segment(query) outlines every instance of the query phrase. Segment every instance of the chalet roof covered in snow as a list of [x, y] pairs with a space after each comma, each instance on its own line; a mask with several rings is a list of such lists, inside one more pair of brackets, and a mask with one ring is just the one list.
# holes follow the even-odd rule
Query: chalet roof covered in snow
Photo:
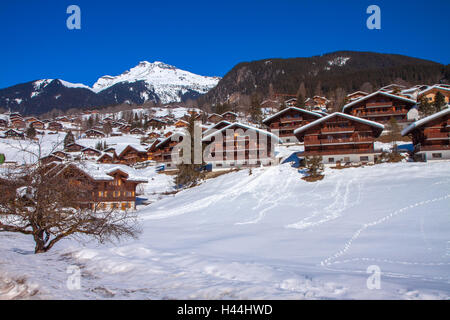
[[377, 128], [379, 131], [379, 135], [383, 131], [384, 127], [382, 124], [372, 121], [357, 117], [343, 113], [339, 112], [335, 112], [335, 113], [329, 115], [321, 118], [306, 125], [301, 127], [294, 130], [294, 134], [296, 135], [301, 133], [313, 127], [334, 117], [338, 116], [346, 118], [350, 120], [356, 121]]
[[239, 127], [245, 130], [252, 130], [264, 135], [269, 136], [274, 139], [279, 143], [281, 144], [283, 143], [281, 139], [277, 136], [276, 135], [265, 130], [254, 127], [244, 124], [236, 122], [229, 125], [221, 129], [210, 134], [205, 136], [202, 140], [202, 142], [208, 142], [214, 136], [220, 133], [221, 134], [227, 131], [225, 130], [231, 129], [234, 127]]
[[295, 107], [288, 107], [266, 118], [262, 121], [264, 124], [288, 111], [293, 110], [303, 113], [309, 114], [318, 118], [322, 117], [323, 116], [315, 112], [306, 110], [301, 108]]
[[419, 92], [418, 95], [420, 96], [434, 89], [439, 90], [446, 91], [450, 91], [450, 88], [441, 86], [439, 85], [435, 85], [431, 86]]
[[439, 118], [445, 115], [450, 114], [450, 107], [447, 107], [447, 108], [436, 113], [414, 122], [407, 127], [401, 132], [402, 136], [404, 136], [408, 134], [413, 130], [431, 121]]
[[342, 111], [345, 112], [345, 109], [370, 98], [377, 95], [382, 95], [396, 99], [402, 100], [406, 102], [408, 102], [412, 104], [416, 104], [416, 101], [412, 99], [407, 98], [393, 94], [387, 92], [381, 91], [377, 91], [375, 92], [370, 94], [353, 101], [343, 106], [343, 107]]
[[94, 180], [99, 181], [110, 181], [114, 180], [112, 174], [118, 170], [122, 172], [127, 176], [127, 180], [129, 181], [141, 183], [147, 183], [148, 179], [140, 175], [138, 171], [126, 165], [114, 164], [106, 164], [87, 162], [72, 162], [74, 163], [65, 164], [63, 168], [59, 169], [58, 167], [59, 172], [63, 172], [67, 167], [73, 166], [83, 172]]

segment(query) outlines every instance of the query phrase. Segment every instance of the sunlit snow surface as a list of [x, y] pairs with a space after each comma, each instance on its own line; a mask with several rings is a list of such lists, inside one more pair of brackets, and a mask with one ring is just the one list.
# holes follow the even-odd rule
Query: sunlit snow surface
[[[150, 182], [144, 188], [153, 204], [139, 208], [143, 232], [138, 240], [127, 240], [118, 244], [98, 245], [92, 242], [79, 243], [73, 240], [60, 242], [49, 254], [32, 255], [33, 244], [30, 237], [9, 233], [0, 233], [0, 271], [4, 279], [26, 277], [25, 293], [38, 289], [33, 298], [80, 299], [230, 299], [425, 299], [429, 298], [448, 299], [450, 295], [450, 162], [387, 164], [341, 170], [327, 169], [325, 180], [309, 183], [300, 179], [301, 175], [288, 165], [253, 170], [251, 175], [245, 170], [224, 175], [174, 195], [154, 195], [171, 189], [171, 177], [157, 174], [151, 168], [143, 169]], [[77, 265], [82, 269], [81, 290], [68, 290], [66, 283], [68, 278], [67, 269], [69, 265]], [[381, 268], [381, 289], [368, 290], [366, 283], [369, 275], [366, 271], [371, 264]], [[0, 294], [7, 298], [15, 297], [10, 291], [2, 290], [0, 282]]]

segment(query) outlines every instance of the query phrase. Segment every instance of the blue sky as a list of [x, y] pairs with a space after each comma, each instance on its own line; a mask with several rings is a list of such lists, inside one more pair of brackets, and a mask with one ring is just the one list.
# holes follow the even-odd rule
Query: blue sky
[[[306, 57], [341, 50], [371, 51], [402, 54], [431, 60], [446, 64], [450, 64], [450, 45], [449, 41], [450, 21], [450, 0], [408, 1], [349, 0], [341, 1], [289, 0], [269, 1], [265, 0], [191, 1], [147, 1], [129, 0], [125, 1], [43, 0], [38, 1], [2, 0], [0, 4], [0, 88], [42, 78], [59, 78], [72, 82], [80, 82], [91, 86], [102, 74], [117, 75], [134, 66], [140, 61], [161, 61], [198, 74], [222, 76], [239, 62], [269, 58]], [[71, 3], [81, 7], [81, 30], [68, 30], [66, 26], [67, 15], [66, 10]], [[374, 4], [381, 8], [381, 30], [370, 30], [366, 28], [367, 7]]]

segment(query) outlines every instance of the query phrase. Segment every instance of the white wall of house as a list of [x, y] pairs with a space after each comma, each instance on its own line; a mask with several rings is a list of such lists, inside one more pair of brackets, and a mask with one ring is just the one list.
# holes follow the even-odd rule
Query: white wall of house
[[328, 155], [322, 156], [322, 160], [323, 164], [328, 165], [336, 165], [337, 161], [341, 163], [341, 165], [345, 165], [347, 163], [363, 163], [361, 162], [370, 163], [374, 163], [375, 161], [375, 157], [380, 154], [376, 153], [367, 153], [363, 154], [356, 154], [334, 155]]
[[450, 150], [439, 150], [435, 151], [421, 151], [416, 154], [421, 156], [423, 160], [427, 161], [438, 160], [449, 160], [450, 158]]

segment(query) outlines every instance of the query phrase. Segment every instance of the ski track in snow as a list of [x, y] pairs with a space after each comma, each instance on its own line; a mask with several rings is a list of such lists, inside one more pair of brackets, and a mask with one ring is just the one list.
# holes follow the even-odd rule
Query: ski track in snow
[[[361, 194], [362, 184], [359, 175], [348, 181], [343, 181], [342, 177], [338, 181], [331, 196], [334, 200], [331, 204], [324, 208], [324, 213], [316, 209], [313, 214], [305, 218], [300, 221], [286, 226], [287, 228], [302, 229], [311, 228], [341, 217], [343, 212], [350, 207], [352, 207], [360, 203], [361, 199]], [[349, 204], [349, 198], [352, 193], [351, 190], [355, 183], [357, 182], [356, 188], [357, 192], [356, 200], [353, 203]], [[345, 186], [345, 192], [341, 191], [343, 183]]]
[[[423, 201], [418, 202], [394, 211], [388, 215], [369, 223], [364, 224], [361, 228], [357, 230], [349, 240], [345, 243], [344, 247], [333, 255], [327, 258], [319, 263], [323, 266], [328, 266], [339, 263], [343, 263], [343, 261], [334, 261], [348, 252], [352, 245], [361, 235], [365, 230], [369, 228], [380, 224], [388, 221], [392, 218], [398, 215], [406, 213], [409, 210], [420, 206], [424, 206], [431, 203], [439, 201], [443, 201], [450, 198], [450, 194], [447, 195]], [[429, 266], [450, 265], [450, 263], [428, 263], [410, 262], [386, 260], [378, 260], [390, 263], [395, 263], [413, 265], [425, 265]], [[359, 260], [366, 260], [369, 258], [359, 258]], [[350, 261], [357, 261], [355, 260], [347, 260]]]

